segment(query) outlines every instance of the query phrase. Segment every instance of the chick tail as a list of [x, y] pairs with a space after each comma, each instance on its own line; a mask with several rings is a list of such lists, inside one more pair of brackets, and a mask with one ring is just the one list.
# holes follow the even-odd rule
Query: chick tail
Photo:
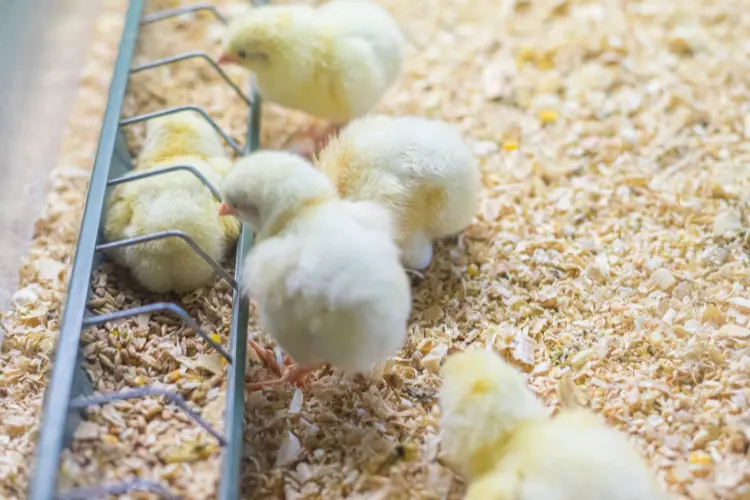
[[415, 190], [407, 203], [401, 223], [402, 232], [408, 234], [417, 231], [422, 231], [426, 228], [428, 229], [435, 228], [439, 223], [448, 201], [448, 194], [443, 186], [437, 184], [425, 183]]
[[[194, 289], [207, 284], [213, 279], [214, 269], [180, 237], [169, 237], [130, 247], [125, 251], [127, 264], [136, 278], [143, 286], [156, 293], [165, 293], [169, 291], [182, 292]], [[216, 211], [215, 202], [205, 203], [188, 196], [171, 196], [158, 198], [142, 213], [131, 221], [131, 226], [140, 236], [171, 230], [179, 230], [186, 234], [209, 256], [217, 262], [221, 260], [226, 248], [226, 237], [217, 215], [210, 211]]]

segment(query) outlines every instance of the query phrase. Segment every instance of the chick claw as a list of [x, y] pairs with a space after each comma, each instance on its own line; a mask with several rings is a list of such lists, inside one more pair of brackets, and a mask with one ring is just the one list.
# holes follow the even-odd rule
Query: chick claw
[[[248, 340], [250, 346], [258, 355], [265, 364], [274, 372], [279, 376], [282, 376], [283, 371], [276, 361], [275, 353], [271, 350], [263, 347], [251, 339]], [[290, 364], [291, 360], [287, 357], [284, 361], [285, 366], [286, 365]]]
[[285, 385], [290, 383], [298, 387], [303, 385], [311, 372], [316, 370], [320, 365], [316, 365], [314, 366], [297, 366], [285, 372], [280, 378], [251, 384], [247, 384], [246, 388], [250, 391], [254, 391], [261, 390], [266, 387], [276, 387]]

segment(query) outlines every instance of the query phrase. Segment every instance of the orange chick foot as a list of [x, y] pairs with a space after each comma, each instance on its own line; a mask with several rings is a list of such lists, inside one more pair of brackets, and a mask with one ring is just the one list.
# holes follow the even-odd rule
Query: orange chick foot
[[290, 146], [289, 151], [299, 155], [309, 160], [313, 160], [316, 155], [325, 147], [330, 139], [344, 127], [341, 125], [329, 125], [322, 129], [312, 129], [305, 137], [295, 140]]
[[[283, 372], [276, 359], [275, 353], [271, 350], [264, 348], [256, 342], [249, 338], [248, 342], [250, 346], [258, 355], [267, 367], [279, 376], [282, 376]], [[287, 359], [284, 360], [284, 364], [288, 364]]]
[[300, 386], [304, 385], [311, 372], [315, 371], [320, 365], [316, 365], [312, 366], [297, 366], [284, 373], [284, 375], [277, 379], [254, 383], [245, 385], [249, 391], [256, 391], [268, 387], [276, 387], [291, 384], [299, 387]]

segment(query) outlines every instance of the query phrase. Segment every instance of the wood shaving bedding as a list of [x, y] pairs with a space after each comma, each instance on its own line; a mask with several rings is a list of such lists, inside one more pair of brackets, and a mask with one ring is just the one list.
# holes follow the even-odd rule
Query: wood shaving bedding
[[[572, 395], [627, 433], [677, 499], [741, 499], [750, 496], [750, 378], [747, 211], [750, 147], [747, 81], [750, 47], [743, 39], [750, 25], [740, 0], [678, 1], [553, 0], [381, 1], [402, 25], [409, 41], [405, 73], [377, 109], [389, 114], [417, 114], [451, 121], [462, 130], [481, 162], [485, 187], [476, 223], [460, 237], [438, 244], [432, 266], [416, 285], [410, 338], [401, 353], [382, 368], [383, 383], [369, 386], [362, 379], [344, 380], [334, 371], [319, 372], [305, 389], [285, 388], [247, 394], [243, 496], [247, 498], [460, 498], [465, 486], [440, 460], [435, 394], [440, 364], [451, 350], [483, 345], [498, 350], [528, 375], [533, 389], [552, 406], [560, 393]], [[212, 489], [195, 490], [195, 483], [215, 485], [217, 452], [191, 444], [204, 434], [170, 414], [170, 426], [130, 439], [104, 437], [121, 427], [115, 414], [134, 418], [135, 427], [159, 427], [159, 419], [140, 421], [138, 415], [159, 415], [152, 400], [93, 413], [93, 426], [84, 427], [68, 462], [79, 467], [94, 456], [109, 459], [138, 444], [135, 456], [117, 464], [132, 472], [147, 467], [182, 491], [210, 498]], [[179, 323], [152, 319], [139, 326], [137, 320], [90, 331], [91, 371], [108, 390], [155, 378], [203, 404], [201, 385], [213, 380], [218, 395], [224, 381], [203, 376], [191, 386], [189, 376], [200, 372], [184, 366], [211, 352], [198, 340], [171, 335]], [[126, 114], [193, 102], [204, 105], [238, 141], [242, 141], [245, 108], [229, 94], [221, 97], [209, 71], [194, 69], [162, 71], [163, 80], [143, 74], [144, 86], [132, 85]], [[41, 397], [48, 356], [53, 343], [56, 315], [26, 315], [40, 326], [26, 334], [17, 311], [5, 320], [16, 358], [2, 360], [5, 380], [21, 380]], [[265, 105], [262, 144], [277, 149], [313, 121], [299, 113]], [[192, 299], [192, 314], [224, 340], [228, 321], [228, 290], [220, 286]], [[59, 304], [64, 268], [52, 264], [66, 253], [40, 240], [31, 259], [56, 288], [44, 283], [34, 292]], [[142, 300], [114, 270], [106, 268], [99, 273], [105, 309], [112, 300], [119, 307]], [[198, 41], [214, 36], [211, 25], [178, 20], [174, 31], [201, 49], [214, 51]], [[121, 366], [108, 357], [125, 331], [144, 348]], [[33, 442], [33, 430], [22, 421], [1, 424], [14, 433], [13, 444]], [[165, 29], [148, 50], [159, 51], [175, 42]], [[249, 369], [248, 380], [269, 376], [254, 362]], [[193, 81], [197, 70], [201, 80], [189, 89], [176, 88], [181, 78]], [[136, 126], [128, 135], [134, 153], [141, 137]], [[85, 179], [67, 195], [82, 200]], [[191, 459], [169, 463], [170, 451]], [[143, 358], [156, 351], [157, 367]]]

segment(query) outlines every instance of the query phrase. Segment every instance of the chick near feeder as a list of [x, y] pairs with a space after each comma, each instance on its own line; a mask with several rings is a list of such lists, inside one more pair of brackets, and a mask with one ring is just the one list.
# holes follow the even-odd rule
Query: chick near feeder
[[317, 7], [302, 5], [268, 5], [255, 8], [230, 22], [220, 62], [238, 64], [252, 71], [256, 75], [258, 88], [264, 98], [288, 108], [299, 110], [316, 117], [328, 120], [332, 126], [323, 134], [312, 134], [312, 145], [297, 144], [292, 148], [304, 156], [311, 157], [330, 132], [337, 130], [351, 120], [364, 115], [372, 109], [401, 72], [404, 56], [404, 38], [396, 23], [382, 7], [367, 0], [334, 0]]
[[[281, 152], [257, 152], [238, 161], [223, 182], [221, 214], [234, 215], [251, 226], [257, 234], [257, 241], [247, 258], [242, 278], [243, 291], [255, 301], [260, 325], [298, 365], [278, 379], [251, 385], [251, 389], [302, 381], [309, 372], [323, 364], [330, 364], [351, 373], [361, 373], [394, 354], [403, 346], [411, 305], [410, 282], [399, 262], [398, 250], [394, 243], [389, 212], [374, 203], [354, 204], [340, 199], [327, 177], [297, 155]], [[270, 366], [281, 375], [281, 370], [267, 351], [252, 342], [253, 347]]]
[[[240, 224], [235, 218], [220, 218], [217, 213], [218, 203], [209, 190], [190, 172], [176, 171], [116, 186], [108, 200], [108, 207], [104, 228], [104, 237], [109, 241], [137, 237], [168, 230], [180, 230], [187, 234], [214, 260], [221, 261], [228, 249], [238, 236]], [[181, 113], [151, 120], [147, 126], [147, 134], [137, 166], [131, 174], [158, 168], [180, 165], [188, 165], [197, 168], [215, 187], [231, 167], [231, 162], [225, 153], [220, 138], [209, 124], [193, 113]], [[214, 269], [183, 241], [176, 238], [167, 238], [109, 251], [116, 262], [129, 269], [135, 280], [153, 293], [186, 292], [211, 283], [214, 273]]]
[[340, 196], [351, 201], [374, 201], [390, 209], [396, 222], [396, 241], [402, 251], [402, 260], [405, 266], [412, 269], [425, 269], [432, 260], [433, 240], [458, 234], [471, 223], [478, 206], [481, 186], [481, 178], [478, 163], [455, 128], [446, 123], [413, 116], [393, 117], [370, 115], [354, 121], [329, 142], [316, 160], [317, 167], [327, 175], [337, 188]]
[[442, 413], [440, 424], [443, 431], [443, 449], [449, 461], [465, 475], [470, 483], [465, 499], [474, 500], [664, 500], [668, 498], [660, 488], [648, 467], [623, 434], [604, 425], [598, 416], [584, 409], [563, 410], [553, 419], [526, 385], [523, 376], [492, 351], [477, 350], [449, 356], [442, 369], [443, 383], [439, 396]]

